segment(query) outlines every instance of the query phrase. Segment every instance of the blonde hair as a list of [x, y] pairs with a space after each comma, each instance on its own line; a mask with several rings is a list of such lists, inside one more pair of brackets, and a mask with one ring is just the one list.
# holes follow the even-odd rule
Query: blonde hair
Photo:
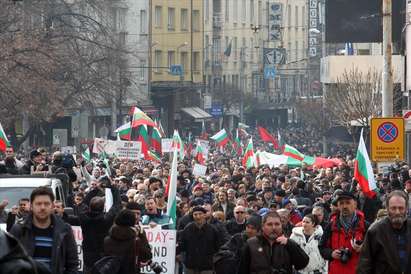
[[226, 221], [225, 220], [225, 215], [223, 211], [215, 211], [217, 212], [213, 212], [213, 217], [221, 221], [222, 222]]

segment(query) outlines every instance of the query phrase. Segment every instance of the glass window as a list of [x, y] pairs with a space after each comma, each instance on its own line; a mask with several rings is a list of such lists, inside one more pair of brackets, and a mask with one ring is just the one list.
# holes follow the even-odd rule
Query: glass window
[[160, 67], [162, 67], [162, 52], [159, 50], [157, 50], [156, 49], [155, 54], [154, 71], [156, 72], [160, 72]]
[[174, 30], [175, 28], [175, 9], [173, 8], [168, 8], [168, 29], [170, 30]]
[[156, 6], [155, 8], [155, 12], [154, 21], [155, 27], [160, 28], [161, 28], [162, 24], [162, 7], [160, 6]]
[[188, 30], [188, 10], [186, 9], [181, 9], [181, 30]]
[[147, 15], [146, 10], [141, 10], [140, 13], [140, 33], [147, 33]]
[[200, 31], [200, 14], [199, 10], [193, 10], [192, 18], [193, 22], [193, 31]]

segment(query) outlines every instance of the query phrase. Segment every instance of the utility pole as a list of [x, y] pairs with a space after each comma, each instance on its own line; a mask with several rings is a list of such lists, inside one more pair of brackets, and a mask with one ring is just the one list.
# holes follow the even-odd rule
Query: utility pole
[[240, 60], [240, 65], [241, 63], [240, 70], [240, 122], [243, 123], [244, 123], [244, 97], [245, 81], [244, 77], [245, 57], [245, 49], [244, 45], [241, 49]]
[[[407, 0], [406, 15], [406, 33], [405, 31], [406, 39], [405, 37], [406, 43], [406, 59], [405, 72], [406, 70], [405, 85], [406, 91], [408, 94], [408, 109], [411, 109], [411, 54], [411, 0]], [[411, 162], [411, 137], [409, 132], [408, 131], [406, 135], [407, 139], [407, 162]]]
[[392, 57], [392, 0], [383, 0], [383, 6], [382, 10], [383, 16], [383, 61], [382, 84], [382, 117], [393, 117], [393, 92]]

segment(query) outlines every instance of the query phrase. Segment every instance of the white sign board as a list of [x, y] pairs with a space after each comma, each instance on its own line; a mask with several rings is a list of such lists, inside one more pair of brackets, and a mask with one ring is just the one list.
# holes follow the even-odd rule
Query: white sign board
[[405, 130], [407, 131], [411, 131], [411, 110], [403, 110], [403, 116], [405, 124]]
[[163, 138], [161, 141], [161, 143], [162, 153], [173, 152], [172, 146], [173, 142], [173, 139], [171, 138]]
[[[150, 244], [153, 256], [152, 261], [158, 263], [163, 269], [162, 273], [166, 273], [173, 274], [175, 270], [176, 243], [176, 230], [168, 230], [162, 229], [159, 225], [154, 228], [144, 228], [147, 238], [149, 244]], [[154, 273], [149, 266], [145, 266], [140, 269], [140, 273], [153, 274]]]
[[205, 176], [205, 174], [206, 176], [207, 166], [202, 165], [198, 164], [195, 164], [193, 170], [193, 175], [196, 176]]
[[63, 146], [65, 147], [61, 147], [61, 152], [65, 154], [72, 154], [76, 153], [76, 147], [74, 146]]
[[393, 162], [378, 162], [377, 165], [377, 169], [378, 173], [384, 174], [386, 175], [390, 173], [392, 165], [396, 164]]
[[120, 159], [133, 160], [137, 160], [141, 158], [141, 154], [142, 148], [141, 142], [133, 141], [117, 141], [107, 140], [99, 138], [95, 138], [93, 149], [93, 153], [99, 154], [104, 151], [107, 155], [116, 157]]
[[76, 242], [78, 257], [79, 261], [78, 270], [81, 271], [83, 270], [84, 262], [83, 257], [83, 253], [82, 244], [83, 238], [82, 231], [80, 226], [72, 226], [72, 229], [74, 237]]

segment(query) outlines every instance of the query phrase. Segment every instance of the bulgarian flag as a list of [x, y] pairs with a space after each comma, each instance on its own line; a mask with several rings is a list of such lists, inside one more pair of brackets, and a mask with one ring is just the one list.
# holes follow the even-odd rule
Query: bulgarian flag
[[242, 145], [239, 135], [239, 131], [237, 128], [236, 132], [236, 136], [234, 140], [234, 145], [237, 155], [242, 155], [243, 151]]
[[223, 129], [221, 130], [213, 136], [211, 137], [210, 138], [215, 141], [217, 146], [223, 146], [227, 144], [229, 140], [228, 134], [227, 133], [225, 129]]
[[267, 142], [269, 142], [273, 144], [275, 150], [278, 150], [279, 148], [279, 144], [277, 139], [269, 133], [266, 129], [262, 127], [258, 127], [258, 130], [262, 141]]
[[167, 205], [167, 209], [166, 213], [170, 218], [171, 224], [168, 226], [172, 229], [176, 229], [177, 211], [176, 197], [177, 189], [177, 173], [178, 155], [180, 143], [181, 139], [176, 129], [173, 136], [173, 155], [170, 174], [166, 189], [168, 194]]
[[151, 147], [152, 147], [154, 151], [153, 152], [157, 154], [158, 158], [161, 154], [161, 136], [159, 131], [158, 128], [154, 127], [152, 130], [151, 137]]
[[132, 123], [128, 122], [127, 123], [121, 126], [115, 130], [115, 134], [116, 132], [118, 137], [119, 138], [123, 140], [127, 140], [130, 141], [131, 139], [131, 124]]
[[156, 127], [156, 125], [152, 119], [145, 113], [137, 107], [134, 106], [133, 109], [132, 116], [132, 120], [131, 118], [132, 123], [131, 125], [133, 128], [143, 125], [149, 126]]
[[139, 127], [137, 141], [140, 141], [142, 146], [142, 153], [144, 154], [144, 158], [147, 160], [150, 160], [150, 156], [148, 152], [149, 150], [149, 139], [147, 127], [146, 125], [140, 125]]
[[184, 152], [185, 152], [184, 143], [181, 138], [177, 130], [174, 131], [173, 140], [173, 146], [175, 142], [176, 143], [177, 149], [179, 154], [180, 160], [183, 160], [185, 155]]
[[188, 139], [187, 143], [185, 147], [185, 152], [188, 158], [191, 158], [193, 147], [192, 138], [192, 134], [193, 133], [189, 132]]
[[205, 160], [203, 148], [202, 148], [200, 140], [197, 141], [197, 142], [195, 154], [196, 159], [199, 164], [203, 165], [205, 164]]
[[354, 171], [354, 178], [359, 182], [361, 189], [366, 196], [372, 198], [377, 194], [373, 191], [377, 188], [372, 167], [365, 144], [363, 137], [363, 131], [362, 129], [359, 144], [356, 156]]
[[152, 151], [153, 150], [149, 150], [148, 153], [149, 159], [152, 161], [158, 162], [160, 163], [161, 162], [161, 158], [160, 157], [157, 153]]
[[284, 147], [283, 155], [293, 158], [297, 160], [302, 161], [304, 160], [305, 155], [300, 152], [295, 148], [286, 144]]
[[161, 124], [161, 123], [160, 119], [159, 121], [155, 120], [154, 122], [156, 125], [156, 129], [157, 129], [159, 134], [161, 138], [164, 138], [165, 136], [164, 130]]
[[10, 147], [10, 143], [1, 124], [0, 122], [0, 151], [5, 151], [7, 147]]
[[242, 165], [247, 168], [249, 168], [255, 166], [254, 161], [254, 156], [253, 145], [252, 138], [250, 138], [249, 142], [246, 149], [245, 153], [242, 160]]
[[91, 155], [89, 147], [87, 147], [87, 149], [82, 153], [82, 157], [88, 164], [91, 160]]

